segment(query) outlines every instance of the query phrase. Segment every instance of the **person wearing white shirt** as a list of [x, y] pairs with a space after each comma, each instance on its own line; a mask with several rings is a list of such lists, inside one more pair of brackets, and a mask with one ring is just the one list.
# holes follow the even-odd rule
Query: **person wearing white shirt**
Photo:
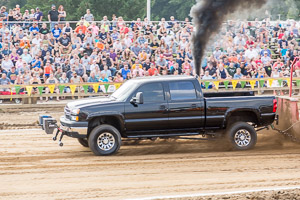
[[121, 44], [119, 39], [117, 39], [115, 43], [114, 41], [113, 48], [113, 49], [122, 51], [122, 44]]
[[258, 57], [258, 53], [253, 47], [253, 45], [252, 45], [249, 47], [251, 48], [245, 51], [245, 55], [246, 59], [252, 60], [251, 59]]

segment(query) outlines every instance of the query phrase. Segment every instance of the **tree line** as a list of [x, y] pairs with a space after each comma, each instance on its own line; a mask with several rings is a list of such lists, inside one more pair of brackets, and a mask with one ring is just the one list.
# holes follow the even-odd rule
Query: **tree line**
[[[112, 15], [122, 16], [124, 20], [133, 20], [139, 17], [143, 19], [146, 15], [146, 4], [147, 0], [95, 0], [0, 0], [0, 6], [4, 5], [10, 8], [14, 8], [16, 4], [19, 4], [23, 13], [25, 9], [29, 9], [39, 7], [44, 12], [45, 16], [51, 8], [51, 4], [55, 4], [58, 8], [59, 5], [63, 5], [67, 13], [67, 20], [75, 21], [85, 14], [86, 9], [90, 9], [96, 20], [101, 20], [104, 15], [108, 16], [110, 20]], [[196, 0], [151, 0], [151, 20], [159, 20], [164, 17], [168, 20], [170, 16], [174, 16], [178, 20], [183, 20], [187, 17], [189, 17], [190, 9], [196, 2]], [[300, 20], [300, 0], [270, 0], [264, 8], [264, 12], [260, 12], [260, 15], [254, 14], [247, 19], [251, 19], [258, 16], [261, 18], [265, 18], [267, 16], [271, 17], [271, 20], [276, 20], [280, 17], [281, 20], [291, 19]], [[45, 21], [48, 18], [44, 17]]]

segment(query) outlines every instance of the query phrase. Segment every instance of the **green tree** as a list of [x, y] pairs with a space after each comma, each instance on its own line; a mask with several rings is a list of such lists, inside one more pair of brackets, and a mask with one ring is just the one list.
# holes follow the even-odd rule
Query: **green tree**
[[196, 0], [187, 0], [183, 2], [182, 0], [153, 0], [154, 2], [152, 8], [152, 20], [159, 20], [163, 17], [167, 19], [168, 21], [170, 16], [174, 16], [176, 20], [183, 20], [187, 17], [189, 17], [189, 15], [191, 8], [196, 2]]
[[[86, 9], [90, 9], [96, 20], [102, 20], [102, 17], [106, 15], [110, 18], [114, 13], [118, 16], [122, 16], [126, 20], [132, 20], [138, 17], [142, 17], [146, 16], [146, 0], [140, 0], [142, 1], [134, 0], [125, 0], [127, 1], [119, 0], [109, 0], [111, 1], [103, 0], [27, 0], [27, 3], [22, 10], [38, 7], [43, 11], [45, 16], [46, 16], [48, 12], [51, 8], [51, 4], [55, 4], [58, 9], [58, 5], [63, 5], [65, 10], [67, 14], [66, 20], [79, 20], [81, 16], [82, 16], [86, 13]], [[46, 19], [48, 17], [43, 17]]]
[[289, 7], [288, 11], [287, 16], [289, 19], [298, 19], [299, 17], [299, 8], [297, 8], [297, 5], [294, 0], [286, 0], [286, 3]]

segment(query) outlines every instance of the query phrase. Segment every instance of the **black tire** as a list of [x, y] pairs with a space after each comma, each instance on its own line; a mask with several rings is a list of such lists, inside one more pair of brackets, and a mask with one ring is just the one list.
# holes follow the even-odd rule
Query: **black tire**
[[116, 153], [119, 149], [121, 145], [121, 136], [118, 130], [114, 127], [113, 126], [104, 124], [105, 125], [100, 125], [94, 128], [91, 133], [88, 139], [88, 143], [90, 148], [95, 155], [100, 156], [110, 155]]
[[245, 122], [237, 122], [228, 127], [228, 128], [226, 132], [227, 140], [231, 149], [236, 150], [247, 150], [252, 149], [255, 145], [257, 141], [257, 134], [253, 126], [252, 126]]
[[88, 142], [89, 141], [85, 138], [79, 138], [77, 139], [80, 144], [85, 147], [89, 147]]

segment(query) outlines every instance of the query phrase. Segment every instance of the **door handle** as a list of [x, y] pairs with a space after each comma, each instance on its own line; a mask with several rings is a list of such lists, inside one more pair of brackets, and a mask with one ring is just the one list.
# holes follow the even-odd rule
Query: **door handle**
[[197, 108], [197, 105], [196, 104], [192, 104], [191, 107], [192, 108]]

